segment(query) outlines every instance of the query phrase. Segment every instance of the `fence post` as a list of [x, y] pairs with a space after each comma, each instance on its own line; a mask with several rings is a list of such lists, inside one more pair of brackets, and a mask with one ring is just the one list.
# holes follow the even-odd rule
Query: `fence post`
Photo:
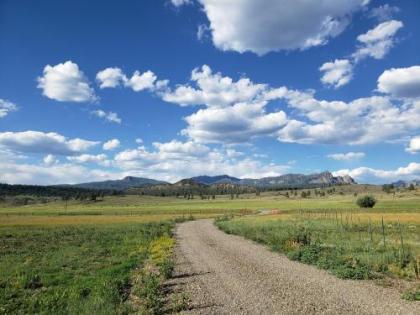
[[383, 246], [386, 247], [386, 242], [385, 229], [383, 215], [382, 217], [382, 222], [381, 220], [382, 226], [383, 242]]

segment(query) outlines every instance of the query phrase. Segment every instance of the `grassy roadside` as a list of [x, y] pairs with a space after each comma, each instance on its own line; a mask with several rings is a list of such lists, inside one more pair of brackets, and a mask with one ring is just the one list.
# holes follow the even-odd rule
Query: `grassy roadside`
[[[170, 235], [175, 221], [161, 221], [163, 222], [112, 224], [81, 226], [76, 225], [48, 227], [35, 226], [17, 227], [0, 227], [0, 314], [32, 313], [49, 314], [127, 314], [137, 310], [148, 314], [160, 314], [162, 307], [162, 299], [161, 284], [164, 278], [169, 276], [172, 270], [171, 252], [174, 241]], [[133, 304], [135, 296], [138, 301]]]
[[370, 279], [388, 277], [400, 278], [409, 281], [410, 292], [406, 292], [406, 297], [418, 300], [420, 256], [420, 224], [401, 224], [397, 222], [368, 222], [359, 221], [353, 222], [337, 220], [335, 218], [295, 216], [293, 219], [281, 220], [266, 219], [258, 217], [234, 218], [225, 218], [216, 220], [216, 225], [225, 232], [243, 236], [268, 246], [273, 250], [286, 254], [290, 259], [317, 266], [320, 268], [328, 270], [338, 277], [346, 279]]

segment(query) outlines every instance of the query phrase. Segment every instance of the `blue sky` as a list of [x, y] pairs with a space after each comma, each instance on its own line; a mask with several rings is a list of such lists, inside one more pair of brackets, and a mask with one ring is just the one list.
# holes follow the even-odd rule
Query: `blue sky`
[[337, 174], [351, 174], [358, 182], [380, 183], [417, 178], [420, 174], [420, 7], [419, 1], [329, 0], [322, 2], [274, 0], [225, 2], [212, 0], [112, 1], [22, 1], [0, 0], [0, 181], [11, 183], [54, 184], [120, 178], [127, 175], [148, 177], [173, 181], [190, 176], [226, 174], [241, 177], [260, 177], [291, 173], [308, 173], [329, 170]]

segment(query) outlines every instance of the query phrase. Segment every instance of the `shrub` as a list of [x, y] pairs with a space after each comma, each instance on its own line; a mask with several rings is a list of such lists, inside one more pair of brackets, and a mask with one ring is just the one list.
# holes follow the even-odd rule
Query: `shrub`
[[357, 199], [357, 205], [361, 208], [373, 208], [376, 203], [376, 199], [372, 196], [368, 195], [366, 195]]
[[410, 301], [420, 301], [420, 288], [416, 289], [418, 290], [408, 291], [404, 292], [404, 295], [403, 293], [402, 298]]

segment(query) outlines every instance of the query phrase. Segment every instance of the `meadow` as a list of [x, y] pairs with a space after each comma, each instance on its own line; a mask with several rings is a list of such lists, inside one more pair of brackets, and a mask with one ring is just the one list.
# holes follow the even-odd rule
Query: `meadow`
[[129, 298], [132, 277], [134, 270], [143, 264], [150, 256], [150, 244], [161, 237], [170, 236], [172, 225], [171, 221], [160, 223], [147, 223], [116, 225], [86, 226], [44, 227], [40, 226], [4, 227], [0, 228], [0, 285], [1, 289], [0, 300], [0, 314], [27, 314], [31, 313], [48, 314], [108, 314], [125, 313], [130, 309]]
[[[175, 223], [194, 218], [218, 218], [215, 223], [226, 232], [245, 236], [286, 254], [292, 259], [324, 268], [343, 278], [362, 279], [393, 277], [414, 285], [418, 284], [418, 275], [420, 248], [420, 192], [403, 190], [395, 194], [386, 194], [376, 187], [354, 186], [351, 191], [349, 187], [338, 187], [334, 194], [318, 197], [301, 198], [299, 193], [286, 197], [284, 192], [265, 192], [260, 195], [216, 196], [215, 200], [198, 198], [187, 200], [183, 198], [142, 196], [134, 195], [106, 197], [102, 200], [93, 202], [71, 200], [67, 202], [59, 200], [13, 207], [10, 203], [0, 203], [0, 314], [28, 313], [93, 314], [122, 314], [134, 312], [160, 314], [167, 308], [162, 289], [163, 282], [171, 273], [171, 253], [174, 242], [172, 234]], [[373, 209], [359, 209], [355, 203], [356, 194], [373, 193], [379, 202]], [[407, 298], [415, 299], [418, 292], [410, 287]]]

